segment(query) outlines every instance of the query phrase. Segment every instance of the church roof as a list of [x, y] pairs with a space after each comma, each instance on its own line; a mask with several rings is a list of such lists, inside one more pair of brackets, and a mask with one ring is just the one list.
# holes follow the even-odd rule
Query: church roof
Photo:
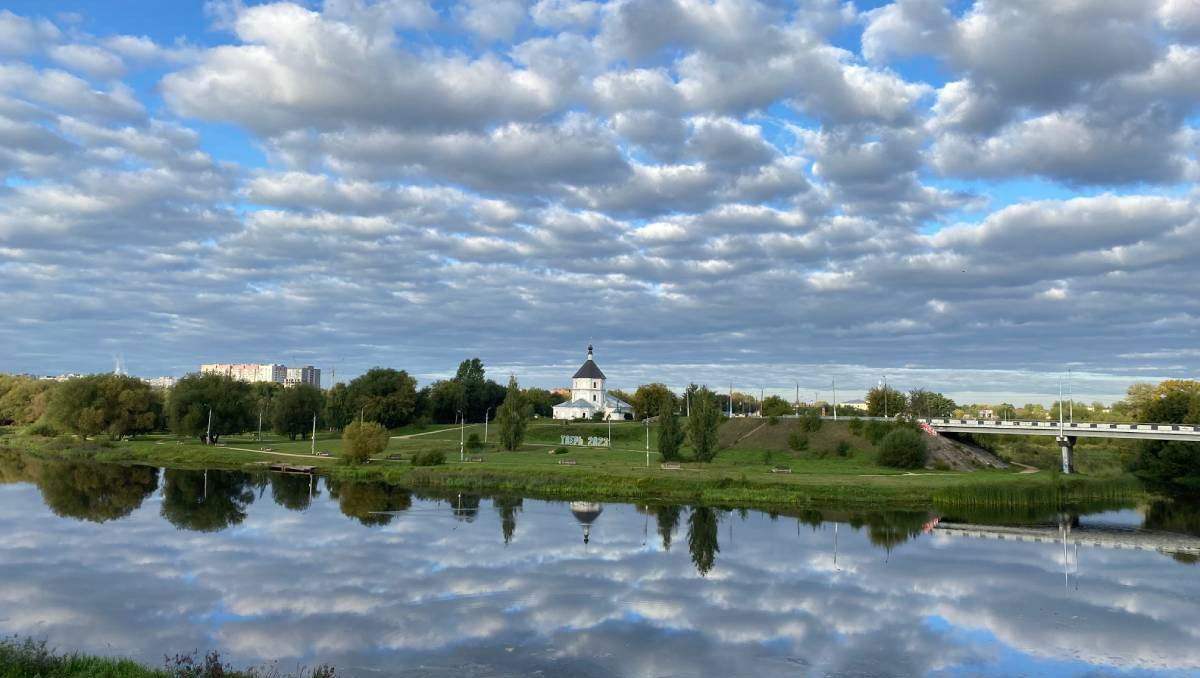
[[595, 409], [595, 406], [591, 403], [582, 399], [576, 399], [575, 401], [560, 403], [553, 408], [580, 408]]
[[606, 377], [593, 360], [593, 347], [589, 343], [587, 354], [587, 358], [585, 362], [574, 375], [573, 379], [585, 378], [590, 379], [606, 379]]

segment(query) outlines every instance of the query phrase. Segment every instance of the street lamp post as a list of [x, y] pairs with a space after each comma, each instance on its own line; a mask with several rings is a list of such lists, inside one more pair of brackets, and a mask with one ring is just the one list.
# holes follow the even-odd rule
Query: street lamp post
[[208, 409], [208, 421], [205, 442], [206, 445], [211, 445], [212, 440], [211, 436], [212, 420], [212, 409], [211, 405], [207, 405]]
[[488, 437], [488, 423], [490, 411], [493, 407], [489, 407], [485, 409], [485, 433], [483, 442], [486, 444]]
[[312, 426], [311, 443], [311, 447], [310, 451], [312, 455], [316, 455], [315, 444], [316, 427], [317, 421], [317, 416], [315, 412], [313, 414]]
[[888, 403], [889, 397], [887, 384], [886, 379], [886, 375], [883, 375], [883, 393], [882, 393], [884, 401], [885, 419], [889, 418], [888, 417]]
[[465, 461], [465, 417], [460, 409], [458, 413], [460, 420], [460, 462]]
[[645, 441], [646, 467], [649, 468], [649, 421], [648, 417], [644, 419], [646, 436]]

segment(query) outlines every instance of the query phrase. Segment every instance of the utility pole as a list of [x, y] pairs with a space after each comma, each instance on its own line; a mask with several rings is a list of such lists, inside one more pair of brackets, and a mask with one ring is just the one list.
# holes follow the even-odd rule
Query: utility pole
[[1072, 369], [1069, 367], [1068, 374], [1068, 393], [1070, 417], [1070, 422], [1074, 424], [1073, 415], [1073, 390]]
[[208, 422], [207, 426], [206, 439], [205, 438], [206, 445], [211, 445], [212, 441], [211, 435], [212, 421], [212, 408], [210, 404], [208, 407]]
[[458, 412], [460, 419], [460, 462], [465, 461], [465, 417], [460, 409]]
[[796, 413], [798, 416], [800, 407], [799, 400], [799, 389], [798, 380], [795, 383], [795, 396], [794, 400]]
[[765, 391], [764, 387], [760, 385], [760, 396], [758, 408], [759, 414], [760, 419], [763, 414], [763, 403], [765, 396]]
[[315, 444], [315, 440], [317, 420], [317, 416], [314, 411], [312, 423], [311, 447], [310, 451], [312, 455], [316, 455]]
[[261, 407], [258, 414], [258, 422], [257, 439], [261, 440], [262, 418], [262, 412]]
[[1059, 385], [1059, 396], [1058, 400], [1059, 412], [1059, 436], [1062, 437], [1064, 433], [1064, 429], [1063, 410], [1062, 406], [1063, 402], [1063, 394], [1062, 381], [1060, 376]]
[[646, 465], [647, 469], [649, 466], [649, 421], [648, 417], [644, 419], [645, 427], [645, 443]]
[[729, 389], [729, 417], [732, 418], [733, 416], [733, 388], [731, 382]]
[[832, 382], [833, 404], [833, 418], [836, 422], [838, 418], [837, 409], [838, 404], [837, 402], [836, 377], [832, 377]]
[[885, 419], [889, 418], [888, 417], [888, 403], [889, 397], [887, 384], [886, 379], [886, 375], [883, 375], [883, 395], [884, 399]]

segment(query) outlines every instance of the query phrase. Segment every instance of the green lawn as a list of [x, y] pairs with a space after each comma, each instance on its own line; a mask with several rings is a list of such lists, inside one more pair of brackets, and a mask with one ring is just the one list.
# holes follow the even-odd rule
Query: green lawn
[[[607, 423], [568, 424], [539, 419], [530, 424], [525, 443], [515, 452], [500, 451], [497, 428], [490, 426], [481, 462], [459, 462], [460, 436], [483, 435], [483, 425], [412, 427], [394, 432], [384, 453], [365, 466], [339, 464], [342, 442], [337, 434], [318, 433], [315, 449], [331, 456], [311, 456], [311, 442], [271, 436], [225, 436], [219, 446], [203, 446], [198, 441], [166, 435], [143, 436], [131, 441], [83, 443], [65, 437], [48, 441], [9, 436], [6, 443], [39, 455], [190, 468], [246, 468], [276, 461], [316, 466], [321, 473], [340, 478], [379, 479], [412, 487], [501, 491], [535, 496], [627, 500], [652, 499], [752, 506], [867, 505], [879, 502], [923, 506], [935, 501], [994, 504], [1140, 496], [1140, 488], [1118, 473], [1060, 478], [1048, 470], [1033, 475], [1002, 471], [907, 473], [874, 465], [874, 447], [865, 439], [850, 432], [846, 422], [825, 422], [820, 431], [809, 435], [810, 448], [802, 454], [786, 449], [786, 438], [800, 425], [794, 420], [781, 420], [776, 426], [754, 419], [736, 419], [725, 422], [720, 435], [726, 447], [708, 464], [684, 462], [678, 470], [662, 469], [655, 453], [657, 427], [650, 425], [650, 458], [647, 466], [645, 424], [634, 422], [612, 424], [612, 448], [569, 448], [565, 454], [553, 454], [563, 435], [608, 435]], [[432, 467], [413, 467], [407, 462], [417, 451], [442, 450], [448, 463]], [[851, 448], [846, 457], [826, 454], [842, 440]], [[776, 467], [789, 468], [792, 473], [774, 473]]]

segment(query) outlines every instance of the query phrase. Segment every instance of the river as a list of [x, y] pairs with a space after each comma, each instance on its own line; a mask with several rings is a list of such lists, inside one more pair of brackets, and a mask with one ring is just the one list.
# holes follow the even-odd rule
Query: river
[[[327, 661], [345, 676], [1193, 676], [1200, 675], [1200, 586], [1195, 515], [1172, 506], [1109, 508], [1081, 515], [912, 512], [865, 514], [804, 511], [792, 515], [681, 506], [568, 503], [466, 495], [424, 497], [378, 483], [328, 483], [303, 476], [12, 461], [0, 470], [0, 634], [32, 636], [60, 649], [124, 656], [161, 666], [165, 654], [214, 649], [235, 666], [265, 665], [287, 670]], [[1067, 531], [1142, 544], [1143, 550], [1063, 543]], [[1028, 541], [960, 535], [963, 522], [982, 536], [985, 527], [1019, 526]], [[1173, 555], [1145, 547], [1157, 534], [1172, 544]]]

